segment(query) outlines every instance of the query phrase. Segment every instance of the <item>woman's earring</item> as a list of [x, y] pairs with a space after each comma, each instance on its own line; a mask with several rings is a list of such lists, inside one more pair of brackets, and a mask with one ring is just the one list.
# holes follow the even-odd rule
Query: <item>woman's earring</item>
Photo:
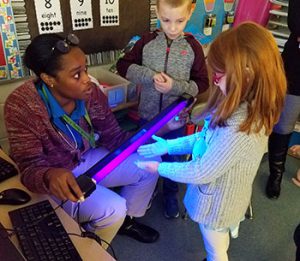
[[54, 84], [51, 84], [50, 87], [53, 88], [54, 88]]

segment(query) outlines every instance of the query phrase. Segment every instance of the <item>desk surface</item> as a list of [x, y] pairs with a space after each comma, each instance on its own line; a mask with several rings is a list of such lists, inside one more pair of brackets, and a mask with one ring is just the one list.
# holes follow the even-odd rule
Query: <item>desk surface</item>
[[[1, 210], [0, 213], [0, 221], [4, 227], [8, 228], [12, 228], [8, 212], [17, 208], [32, 204], [36, 202], [41, 201], [47, 199], [55, 206], [56, 204], [51, 198], [46, 195], [41, 195], [29, 192], [19, 181], [19, 176], [15, 176], [0, 183], [0, 192], [6, 189], [11, 188], [19, 188], [27, 192], [31, 195], [32, 199], [29, 203], [22, 205], [17, 206], [7, 205], [0, 205]], [[87, 238], [83, 238], [75, 236], [69, 235], [72, 241], [79, 253], [83, 260], [95, 260], [111, 261], [115, 260], [95, 241], [91, 239]], [[77, 223], [62, 209], [60, 207], [56, 212], [65, 228], [68, 232], [73, 233], [80, 234], [80, 230]], [[20, 248], [16, 237], [12, 237], [11, 240], [15, 244], [19, 250]], [[0, 156], [13, 163], [3, 152], [4, 151], [0, 150]]]

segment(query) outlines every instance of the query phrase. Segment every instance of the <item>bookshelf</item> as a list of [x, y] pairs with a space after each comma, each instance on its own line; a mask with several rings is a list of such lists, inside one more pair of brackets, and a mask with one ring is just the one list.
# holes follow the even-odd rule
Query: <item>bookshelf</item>
[[288, 0], [271, 0], [269, 1], [273, 4], [272, 5], [270, 12], [270, 16], [267, 27], [273, 35], [274, 36], [280, 51], [282, 52], [285, 44], [290, 34], [287, 23], [288, 9]]
[[150, 30], [153, 31], [157, 28], [157, 23], [156, 6], [156, 0], [149, 0], [150, 2]]

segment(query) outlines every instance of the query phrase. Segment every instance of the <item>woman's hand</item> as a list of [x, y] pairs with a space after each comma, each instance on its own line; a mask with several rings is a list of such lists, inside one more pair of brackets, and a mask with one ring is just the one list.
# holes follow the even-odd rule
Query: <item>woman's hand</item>
[[185, 126], [186, 123], [189, 122], [189, 113], [191, 109], [195, 103], [196, 102], [196, 98], [194, 98], [194, 100], [191, 105], [188, 106], [190, 107], [184, 108], [181, 112], [180, 110], [179, 114], [174, 117], [165, 125], [158, 131], [157, 130], [156, 135], [161, 136], [162, 136], [169, 132], [180, 128], [184, 126]]
[[[44, 178], [46, 186], [49, 188], [50, 192], [58, 198], [64, 201], [67, 200], [74, 201], [72, 202], [77, 202], [78, 200], [83, 201], [84, 199], [83, 193], [78, 185], [74, 176], [73, 173], [66, 169], [60, 168], [54, 168], [50, 170], [45, 174]], [[71, 192], [73, 191], [74, 193]]]
[[157, 173], [158, 171], [158, 167], [160, 163], [156, 161], [136, 161], [135, 164], [136, 164], [138, 168], [142, 169], [150, 173]]
[[137, 150], [138, 154], [143, 156], [146, 158], [151, 158], [156, 156], [160, 156], [168, 153], [168, 148], [167, 141], [164, 139], [154, 135], [151, 137], [157, 142], [140, 146]]
[[166, 126], [168, 129], [170, 131], [178, 129], [184, 126], [189, 120], [189, 115], [188, 110], [184, 109], [178, 114], [178, 115], [174, 117], [168, 122], [167, 122]]

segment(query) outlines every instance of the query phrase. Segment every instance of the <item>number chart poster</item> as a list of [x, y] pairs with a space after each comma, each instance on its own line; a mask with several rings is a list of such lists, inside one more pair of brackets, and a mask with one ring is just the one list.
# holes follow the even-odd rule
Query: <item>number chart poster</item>
[[91, 0], [81, 0], [73, 1], [75, 0], [70, 0], [71, 13], [72, 19], [72, 24], [73, 30], [80, 30], [93, 28], [92, 6]]
[[63, 26], [60, 2], [59, 0], [35, 0], [35, 6], [38, 25], [39, 31], [40, 34], [49, 33], [56, 33], [63, 32]]
[[23, 75], [18, 43], [16, 34], [16, 30], [13, 15], [13, 11], [9, 0], [0, 0], [0, 27], [1, 25], [0, 34], [0, 80], [9, 79], [13, 79], [22, 77]]
[[101, 0], [100, 3], [100, 25], [103, 26], [118, 26], [119, 24], [119, 0]]

